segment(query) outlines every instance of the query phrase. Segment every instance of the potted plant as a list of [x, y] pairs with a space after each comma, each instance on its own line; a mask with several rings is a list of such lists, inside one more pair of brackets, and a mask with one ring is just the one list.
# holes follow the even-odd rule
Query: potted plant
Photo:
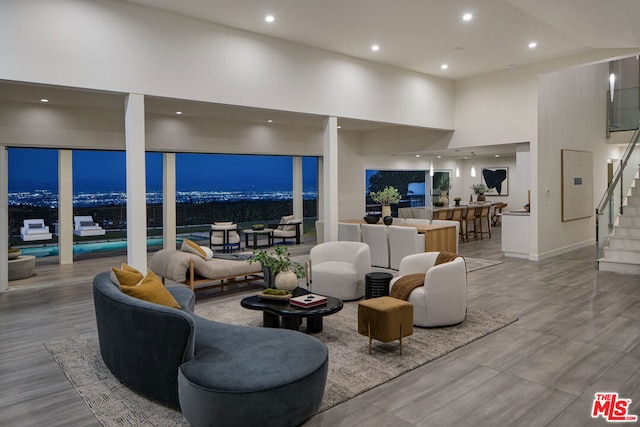
[[448, 201], [447, 193], [451, 187], [450, 181], [448, 177], [446, 176], [442, 178], [438, 186], [441, 192], [439, 199], [439, 201], [443, 203], [443, 205], [448, 205], [449, 199]]
[[21, 251], [20, 249], [12, 248], [8, 248], [8, 260], [11, 260], [16, 259], [21, 256]]
[[391, 215], [391, 209], [390, 205], [398, 203], [401, 199], [401, 195], [397, 188], [390, 186], [386, 186], [383, 190], [376, 192], [371, 192], [370, 196], [373, 201], [382, 205], [382, 217], [384, 218]]
[[256, 249], [252, 258], [248, 260], [249, 263], [260, 262], [263, 268], [265, 279], [270, 287], [274, 286], [279, 289], [283, 289], [290, 291], [296, 288], [298, 279], [305, 277], [305, 270], [302, 264], [291, 261], [289, 250], [284, 246], [280, 245], [275, 247], [275, 252], [271, 253], [262, 249]]
[[484, 184], [480, 183], [471, 186], [472, 191], [477, 195], [477, 201], [485, 201], [485, 198], [484, 193], [488, 191], [488, 189]]

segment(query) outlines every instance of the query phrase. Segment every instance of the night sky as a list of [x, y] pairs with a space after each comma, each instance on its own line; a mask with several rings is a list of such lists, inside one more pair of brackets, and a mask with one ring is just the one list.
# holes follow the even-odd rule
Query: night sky
[[[234, 190], [241, 191], [292, 190], [292, 161], [290, 156], [268, 156], [205, 154], [176, 154], [177, 191], [201, 191]], [[95, 151], [73, 150], [74, 193], [94, 193], [110, 191], [124, 191], [126, 187], [125, 162], [125, 153], [117, 151]], [[57, 191], [58, 150], [48, 149], [25, 149], [11, 148], [9, 152], [9, 192], [19, 192], [39, 190]], [[147, 192], [162, 191], [162, 153], [146, 153], [147, 181]], [[303, 157], [303, 190], [316, 190], [317, 161], [315, 157]]]

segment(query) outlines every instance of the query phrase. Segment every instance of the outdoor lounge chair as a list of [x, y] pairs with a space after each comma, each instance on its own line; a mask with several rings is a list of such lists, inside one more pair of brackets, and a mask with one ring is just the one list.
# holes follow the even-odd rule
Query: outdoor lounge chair
[[274, 239], [277, 238], [282, 239], [283, 243], [284, 243], [286, 239], [295, 239], [297, 245], [301, 243], [302, 225], [302, 219], [295, 219], [293, 215], [289, 215], [287, 216], [283, 216], [279, 224], [269, 225], [269, 228], [274, 228], [273, 235]]
[[49, 227], [44, 224], [44, 219], [28, 219], [23, 222], [23, 227], [20, 227], [20, 231], [21, 237], [23, 241], [27, 241], [46, 240], [52, 239], [52, 234], [49, 230]]
[[105, 235], [106, 231], [97, 223], [94, 222], [92, 216], [74, 216], [74, 234], [81, 237], [88, 236], [92, 236]]

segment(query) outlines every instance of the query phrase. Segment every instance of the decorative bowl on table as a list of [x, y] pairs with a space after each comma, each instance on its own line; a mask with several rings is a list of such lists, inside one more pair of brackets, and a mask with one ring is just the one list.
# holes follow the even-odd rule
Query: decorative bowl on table
[[378, 215], [365, 215], [364, 218], [365, 222], [369, 224], [375, 224], [379, 222], [380, 218], [380, 216]]
[[252, 227], [253, 230], [264, 230], [265, 227], [264, 224], [254, 224]]

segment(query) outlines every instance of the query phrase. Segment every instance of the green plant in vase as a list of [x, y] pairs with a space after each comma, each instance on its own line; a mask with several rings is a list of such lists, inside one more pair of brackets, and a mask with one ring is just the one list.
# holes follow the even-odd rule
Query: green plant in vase
[[383, 190], [376, 192], [371, 192], [370, 196], [373, 201], [382, 205], [382, 217], [391, 216], [391, 204], [395, 204], [399, 202], [401, 198], [401, 195], [398, 189], [392, 186], [386, 186]]
[[485, 198], [484, 193], [488, 192], [488, 187], [482, 183], [478, 183], [471, 186], [472, 191], [477, 195], [477, 201], [485, 201]]
[[275, 285], [276, 288], [290, 291], [297, 287], [297, 279], [305, 277], [305, 269], [303, 265], [297, 262], [291, 261], [289, 250], [284, 246], [280, 245], [275, 247], [274, 252], [269, 252], [263, 249], [256, 249], [252, 258], [248, 260], [250, 264], [254, 262], [260, 262], [264, 271], [265, 279], [270, 286]]

